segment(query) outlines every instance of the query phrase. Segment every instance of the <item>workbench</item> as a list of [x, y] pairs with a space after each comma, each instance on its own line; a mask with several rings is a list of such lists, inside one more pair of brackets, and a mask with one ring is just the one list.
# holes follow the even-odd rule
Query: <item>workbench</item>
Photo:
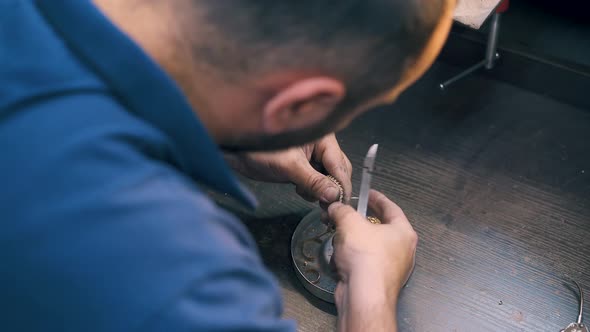
[[[354, 192], [358, 191], [362, 158], [372, 143], [380, 143], [372, 187], [383, 192], [403, 208], [420, 237], [415, 270], [399, 301], [398, 318], [400, 331], [557, 331], [576, 319], [577, 311], [577, 296], [572, 285], [565, 282], [564, 274], [576, 279], [590, 294], [590, 145], [590, 110], [575, 107], [526, 90], [479, 75], [467, 78], [448, 91], [439, 92], [436, 88], [441, 79], [456, 71], [458, 67], [437, 63], [433, 69], [394, 104], [368, 113], [338, 135], [342, 148], [349, 156], [355, 169], [353, 177]], [[300, 331], [332, 331], [335, 327], [335, 307], [310, 296], [298, 281], [293, 270], [289, 250], [290, 238], [298, 222], [314, 206], [297, 197], [292, 186], [248, 182], [262, 203], [255, 214], [238, 211], [258, 242], [262, 256], [282, 287], [285, 305], [285, 317], [297, 320]]]

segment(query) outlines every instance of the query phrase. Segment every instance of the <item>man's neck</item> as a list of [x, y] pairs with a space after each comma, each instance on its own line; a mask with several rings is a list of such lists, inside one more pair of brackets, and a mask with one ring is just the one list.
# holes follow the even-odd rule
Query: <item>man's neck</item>
[[[93, 0], [94, 4], [122, 31], [142, 48], [168, 75], [172, 77], [187, 98], [194, 111], [210, 134], [217, 143], [222, 143], [228, 135], [236, 134], [226, 132], [227, 121], [222, 119], [232, 118], [224, 115], [209, 111], [215, 109], [216, 105], [212, 105], [208, 94], [199, 93], [214, 90], [216, 84], [202, 75], [196, 75], [199, 71], [190, 55], [190, 45], [183, 50], [178, 47], [178, 41], [183, 39], [177, 28], [171, 6], [154, 2], [144, 5], [141, 1], [131, 4], [127, 1], [115, 0]], [[194, 79], [199, 76], [199, 80]]]

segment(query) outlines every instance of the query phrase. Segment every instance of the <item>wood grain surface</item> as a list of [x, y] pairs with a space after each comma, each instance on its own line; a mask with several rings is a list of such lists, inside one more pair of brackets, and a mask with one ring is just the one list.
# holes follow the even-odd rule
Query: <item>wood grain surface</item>
[[[373, 187], [385, 193], [403, 208], [420, 236], [415, 273], [401, 295], [398, 315], [400, 331], [557, 331], [576, 319], [577, 293], [564, 281], [565, 274], [575, 279], [590, 293], [590, 111], [576, 108], [530, 92], [480, 76], [469, 77], [442, 93], [437, 90], [438, 83], [459, 69], [438, 64], [419, 83], [402, 96], [396, 104], [368, 113], [339, 135], [340, 143], [355, 167], [353, 183], [359, 186], [362, 157], [372, 142], [380, 144]], [[335, 327], [335, 307], [309, 296], [295, 277], [290, 259], [289, 243], [292, 232], [303, 215], [313, 206], [298, 198], [291, 186], [248, 182], [261, 200], [261, 208], [254, 214], [239, 211], [260, 245], [261, 254], [271, 271], [276, 274], [284, 293], [285, 316], [297, 320], [300, 331], [332, 331]], [[584, 313], [590, 319], [588, 308]]]

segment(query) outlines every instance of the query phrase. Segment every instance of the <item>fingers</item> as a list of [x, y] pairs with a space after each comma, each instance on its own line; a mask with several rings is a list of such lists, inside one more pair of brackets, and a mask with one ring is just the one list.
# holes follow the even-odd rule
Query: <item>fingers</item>
[[399, 222], [409, 223], [405, 215], [400, 207], [396, 204], [390, 200], [383, 194], [375, 190], [371, 190], [369, 194], [369, 207], [376, 215], [380, 219], [383, 224], [389, 224], [393, 222]]
[[352, 191], [351, 176], [352, 170], [351, 163], [341, 150], [336, 140], [335, 136], [331, 134], [316, 142], [313, 152], [313, 157], [310, 162], [305, 158], [298, 159], [298, 161], [286, 166], [289, 170], [291, 180], [296, 186], [297, 193], [305, 199], [309, 201], [319, 201], [324, 210], [328, 204], [339, 201], [341, 194], [341, 188], [327, 177], [312, 166], [313, 161], [321, 163], [321, 169], [325, 170], [327, 174], [331, 175], [341, 184], [345, 202], [349, 199]]
[[352, 166], [349, 160], [341, 149], [334, 135], [330, 134], [317, 142], [317, 148], [314, 152], [314, 158], [320, 161], [327, 173], [336, 178], [342, 186], [344, 190], [344, 197], [345, 201], [349, 201], [352, 190], [351, 178], [352, 170]]
[[[373, 211], [383, 224], [402, 223], [409, 225], [411, 227], [405, 215], [400, 207], [389, 199], [383, 194], [375, 190], [371, 190], [369, 194], [369, 208]], [[359, 216], [355, 210], [351, 206], [339, 203], [333, 203], [328, 208], [328, 217], [335, 223], [337, 227], [340, 227], [347, 222], [347, 220], [355, 218]]]
[[353, 219], [362, 218], [351, 206], [337, 202], [332, 204], [328, 208], [328, 215], [330, 220], [333, 221], [338, 229], [342, 229], [346, 226], [348, 222], [355, 222], [355, 220]]
[[340, 194], [340, 189], [336, 184], [323, 174], [314, 169], [308, 162], [300, 162], [292, 166], [296, 169], [292, 169], [292, 180], [296, 187], [297, 193], [305, 199], [309, 201], [319, 201], [323, 203], [331, 203], [339, 200]]

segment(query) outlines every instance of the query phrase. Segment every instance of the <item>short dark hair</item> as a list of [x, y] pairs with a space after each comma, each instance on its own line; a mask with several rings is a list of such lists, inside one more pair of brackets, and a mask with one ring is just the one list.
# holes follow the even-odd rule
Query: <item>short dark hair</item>
[[345, 82], [348, 90], [347, 105], [363, 102], [391, 89], [400, 78], [406, 68], [418, 55], [425, 46], [441, 17], [445, 0], [225, 0], [189, 0], [198, 5], [212, 35], [212, 43], [195, 43], [194, 55], [228, 75], [258, 73], [279, 68], [305, 68], [333, 75]]

